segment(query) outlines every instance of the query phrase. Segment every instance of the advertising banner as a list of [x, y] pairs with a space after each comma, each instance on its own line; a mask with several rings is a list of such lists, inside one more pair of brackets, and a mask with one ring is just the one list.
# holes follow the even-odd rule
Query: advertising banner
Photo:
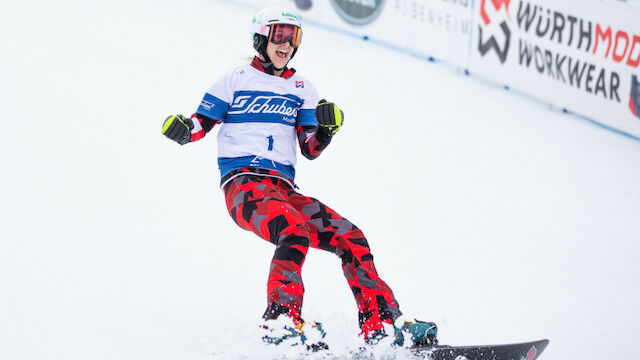
[[603, 124], [636, 136], [640, 136], [640, 6], [614, 0], [476, 0], [474, 6], [475, 23], [471, 45], [471, 63], [469, 69], [473, 73], [511, 87], [554, 105], [591, 118]]
[[467, 67], [469, 63], [469, 42], [472, 32], [472, 0], [388, 0], [388, 4], [384, 14], [388, 20], [390, 26], [395, 27], [394, 31], [389, 32], [388, 27], [377, 29], [373, 34], [377, 37], [390, 42], [401, 43], [404, 47], [413, 51], [420, 52], [463, 68]]
[[259, 7], [270, 5], [297, 7], [304, 20], [309, 20], [338, 29], [342, 30], [405, 50], [413, 54], [436, 58], [466, 68], [469, 60], [469, 41], [472, 31], [472, 0], [294, 0], [267, 1], [251, 0], [243, 1]]

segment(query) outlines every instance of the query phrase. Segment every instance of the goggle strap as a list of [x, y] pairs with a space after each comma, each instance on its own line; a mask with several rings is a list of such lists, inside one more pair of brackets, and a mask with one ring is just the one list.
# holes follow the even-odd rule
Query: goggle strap
[[266, 36], [268, 37], [270, 32], [270, 27], [268, 26], [255, 23], [252, 23], [252, 32], [255, 33]]

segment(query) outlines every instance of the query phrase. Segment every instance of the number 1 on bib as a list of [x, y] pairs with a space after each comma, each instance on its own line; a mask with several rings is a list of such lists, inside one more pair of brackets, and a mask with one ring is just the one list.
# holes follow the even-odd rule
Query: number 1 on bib
[[269, 135], [267, 138], [269, 142], [268, 145], [268, 151], [272, 151], [273, 149], [274, 139], [272, 135]]

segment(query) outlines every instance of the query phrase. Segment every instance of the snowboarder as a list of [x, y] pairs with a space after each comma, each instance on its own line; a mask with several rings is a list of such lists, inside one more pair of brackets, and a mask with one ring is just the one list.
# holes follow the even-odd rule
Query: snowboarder
[[275, 245], [275, 253], [271, 262], [267, 286], [267, 308], [263, 316], [267, 332], [284, 324], [285, 332], [279, 336], [265, 335], [265, 342], [276, 343], [291, 337], [307, 337], [314, 332], [324, 333], [319, 323], [305, 323], [301, 315], [304, 287], [300, 273], [309, 247], [331, 252], [340, 257], [344, 274], [357, 302], [361, 334], [367, 343], [375, 344], [389, 335], [395, 344], [403, 344], [405, 332], [415, 342], [430, 344], [436, 343], [437, 328], [433, 322], [405, 321], [390, 287], [380, 278], [376, 270], [367, 240], [360, 229], [318, 200], [298, 193], [294, 182], [297, 145], [306, 158], [313, 160], [321, 154], [344, 124], [344, 113], [332, 102], [320, 100], [312, 84], [287, 66], [298, 50], [302, 36], [301, 17], [291, 9], [271, 7], [258, 12], [253, 19], [253, 46], [258, 53], [250, 64], [241, 65], [213, 84], [205, 94], [195, 114], [188, 118], [181, 115], [168, 116], [163, 125], [163, 134], [182, 145], [203, 138], [216, 124], [220, 124], [218, 139], [218, 162], [221, 173], [221, 184], [230, 216], [242, 228], [252, 232]]

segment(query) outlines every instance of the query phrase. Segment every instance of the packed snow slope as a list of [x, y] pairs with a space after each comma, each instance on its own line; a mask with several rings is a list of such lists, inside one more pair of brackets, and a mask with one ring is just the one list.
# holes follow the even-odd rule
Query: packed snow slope
[[[200, 142], [181, 147], [161, 136], [161, 123], [169, 114], [194, 112], [209, 84], [253, 53], [247, 28], [254, 11], [205, 0], [5, 1], [0, 12], [0, 167], [0, 359], [128, 360], [247, 359], [275, 358], [281, 350], [261, 346], [256, 328], [266, 304], [265, 287], [273, 246], [238, 228], [227, 214], [218, 180], [215, 131]], [[498, 343], [550, 338], [543, 360], [635, 359], [640, 331], [640, 143], [604, 130], [575, 117], [552, 112], [541, 104], [457, 73], [445, 65], [430, 63], [308, 25], [300, 50], [291, 64], [316, 86], [321, 96], [336, 102], [346, 113], [346, 124], [319, 160], [299, 162], [297, 182], [301, 192], [320, 199], [362, 228], [369, 239], [379, 272], [392, 287], [407, 316], [438, 322], [442, 344]], [[323, 322], [336, 355], [358, 346], [356, 305], [334, 255], [310, 250], [303, 272], [306, 288], [304, 317]]]

